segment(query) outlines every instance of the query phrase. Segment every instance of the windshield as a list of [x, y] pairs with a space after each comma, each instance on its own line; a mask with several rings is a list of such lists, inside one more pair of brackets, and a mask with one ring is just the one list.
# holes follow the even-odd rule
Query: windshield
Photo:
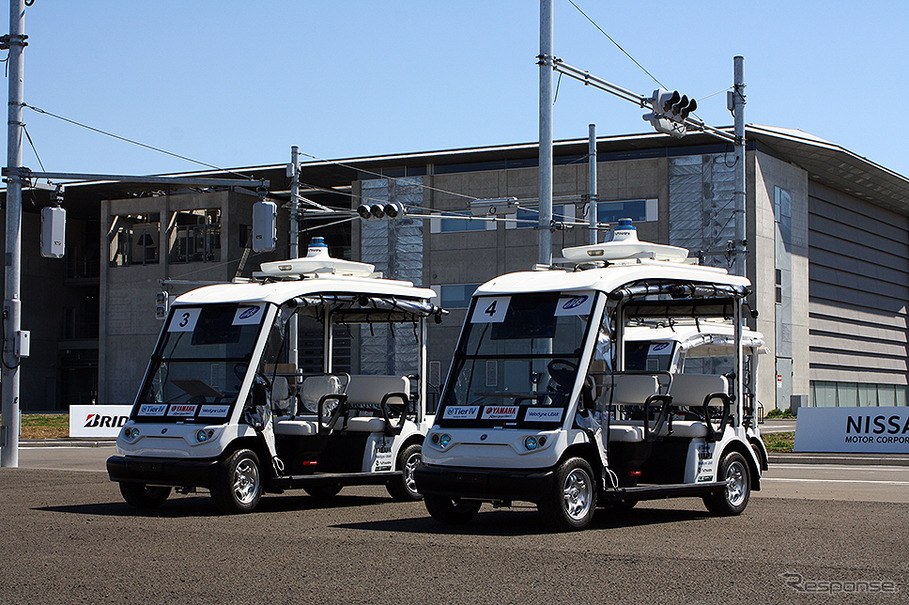
[[267, 307], [266, 303], [246, 304], [233, 303], [174, 308], [153, 358], [134, 412], [134, 419], [161, 422], [223, 422], [229, 418], [235, 403], [257, 340]]
[[564, 294], [556, 292], [476, 298], [468, 316], [468, 321], [457, 350], [452, 374], [444, 391], [441, 408], [436, 417], [440, 426], [530, 426], [544, 428], [559, 426], [565, 417], [585, 340], [595, 297], [593, 292]]

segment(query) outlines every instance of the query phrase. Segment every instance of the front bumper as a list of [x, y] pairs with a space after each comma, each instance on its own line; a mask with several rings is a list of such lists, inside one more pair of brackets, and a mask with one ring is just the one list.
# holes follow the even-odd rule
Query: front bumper
[[422, 464], [415, 469], [414, 476], [417, 490], [424, 495], [437, 495], [485, 500], [516, 500], [537, 502], [551, 492], [554, 481], [554, 469], [501, 469], [437, 466]]
[[122, 456], [112, 456], [107, 461], [106, 466], [111, 481], [141, 483], [155, 485], [189, 486], [196, 487], [209, 487], [215, 474], [214, 470], [218, 463], [218, 459], [174, 459]]

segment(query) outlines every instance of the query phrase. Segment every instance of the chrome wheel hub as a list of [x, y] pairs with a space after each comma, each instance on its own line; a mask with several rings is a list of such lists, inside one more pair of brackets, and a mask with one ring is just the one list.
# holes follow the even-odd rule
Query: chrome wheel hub
[[736, 507], [741, 505], [744, 501], [746, 497], [746, 470], [740, 462], [736, 461], [729, 466], [725, 480], [726, 484], [726, 496], [729, 504]]
[[570, 518], [574, 520], [582, 519], [590, 510], [592, 501], [592, 483], [588, 475], [581, 469], [574, 469], [566, 478], [563, 488], [563, 498], [565, 511]]
[[240, 461], [235, 470], [233, 478], [233, 488], [235, 496], [240, 503], [247, 504], [252, 502], [258, 492], [259, 482], [259, 474], [257, 466], [249, 459], [244, 459]]

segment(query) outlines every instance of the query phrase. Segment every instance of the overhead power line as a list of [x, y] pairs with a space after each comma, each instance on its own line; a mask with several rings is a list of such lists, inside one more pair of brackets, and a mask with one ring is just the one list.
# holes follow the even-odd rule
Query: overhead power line
[[595, 27], [637, 66], [660, 86], [666, 88], [658, 79], [645, 68], [632, 56], [602, 28], [590, 17], [572, 0], [568, 0], [571, 5]]
[[131, 139], [94, 127], [40, 108], [23, 103], [22, 106], [32, 110], [37, 113], [49, 116], [96, 133], [111, 137], [115, 139], [186, 161], [217, 170], [243, 177], [248, 176], [206, 162], [185, 156], [157, 147]]

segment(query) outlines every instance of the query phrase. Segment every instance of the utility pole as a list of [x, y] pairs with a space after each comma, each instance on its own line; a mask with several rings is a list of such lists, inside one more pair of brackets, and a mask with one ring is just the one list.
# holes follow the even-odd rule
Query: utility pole
[[731, 92], [731, 108], [734, 118], [734, 133], [735, 139], [734, 148], [736, 161], [735, 165], [734, 218], [735, 232], [733, 274], [745, 276], [747, 270], [746, 263], [746, 161], [744, 108], [745, 104], [743, 66], [744, 60], [742, 56], [734, 56], [734, 88]]
[[[291, 146], [291, 162], [290, 169], [291, 175], [289, 250], [291, 260], [300, 257], [299, 250], [299, 179], [300, 175], [299, 150], [297, 146]], [[295, 373], [299, 371], [298, 315], [294, 314], [289, 320], [288, 331], [289, 346], [288, 351], [288, 362], [293, 365]]]
[[553, 134], [552, 123], [553, 101], [552, 95], [553, 61], [553, 0], [540, 0], [540, 53], [538, 57], [540, 90], [539, 95], [539, 230], [538, 238], [539, 254], [538, 264], [549, 266], [552, 262], [552, 203], [553, 181]]
[[598, 220], [597, 203], [598, 199], [597, 190], [597, 162], [596, 139], [596, 124], [589, 124], [589, 130], [588, 153], [588, 196], [589, 243], [592, 245], [598, 243]]
[[19, 370], [20, 357], [17, 346], [21, 325], [21, 302], [20, 298], [22, 181], [19, 172], [22, 160], [22, 122], [24, 51], [26, 37], [24, 33], [24, 0], [10, 0], [10, 32], [6, 41], [9, 50], [8, 63], [9, 84], [8, 107], [8, 143], [5, 248], [6, 252], [5, 265], [4, 300], [1, 320], [4, 325], [2, 351], [2, 380], [2, 438], [0, 442], [0, 466], [18, 468], [20, 423]]

